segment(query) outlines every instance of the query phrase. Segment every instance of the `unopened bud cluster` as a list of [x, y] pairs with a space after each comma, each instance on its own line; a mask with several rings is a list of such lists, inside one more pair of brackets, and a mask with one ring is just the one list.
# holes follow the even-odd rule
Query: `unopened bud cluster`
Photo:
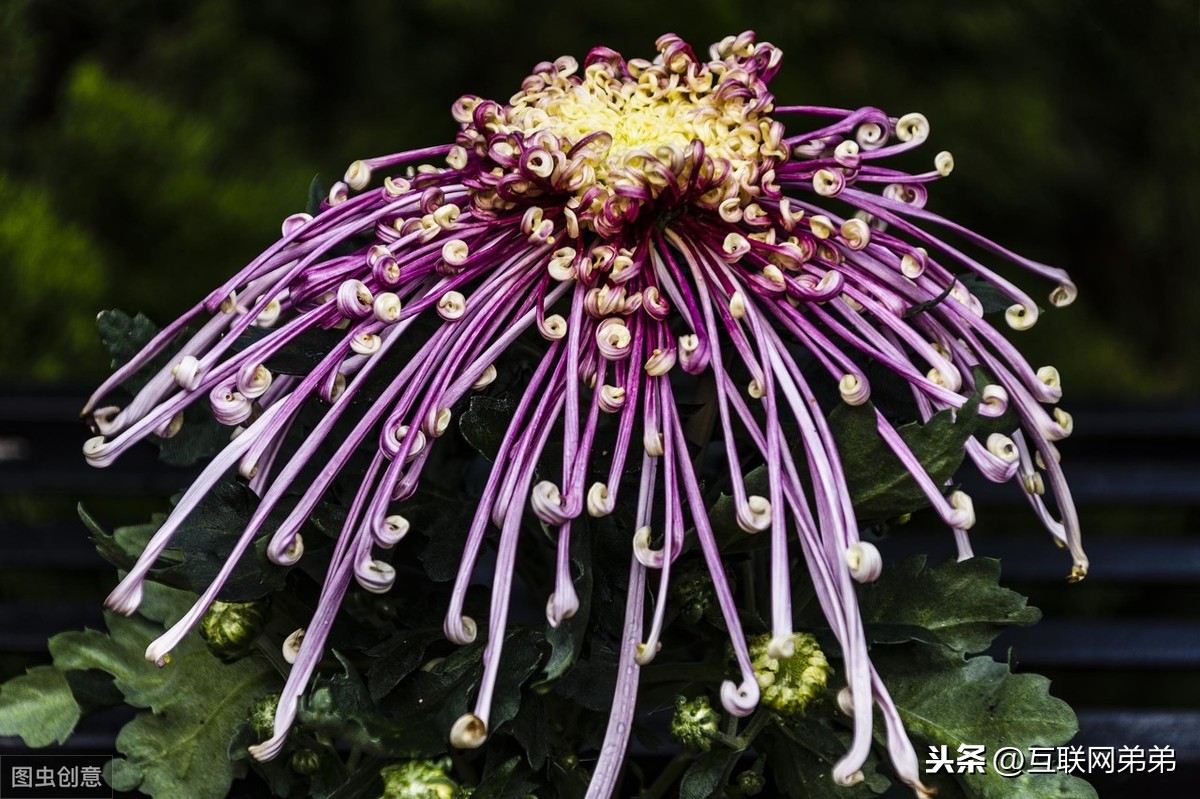
[[750, 642], [750, 652], [756, 678], [762, 693], [762, 704], [785, 716], [800, 716], [807, 706], [823, 692], [832, 669], [814, 636], [806, 633], [795, 633], [789, 638], [794, 650], [790, 656], [784, 657], [773, 656], [770, 651], [771, 636], [762, 636]]

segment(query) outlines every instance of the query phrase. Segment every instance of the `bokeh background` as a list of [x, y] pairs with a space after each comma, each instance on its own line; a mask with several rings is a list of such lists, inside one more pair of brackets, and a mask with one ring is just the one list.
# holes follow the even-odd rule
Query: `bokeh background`
[[0, 340], [0, 380], [91, 382], [107, 369], [90, 321], [98, 309], [117, 306], [167, 320], [270, 242], [282, 217], [302, 207], [313, 174], [335, 180], [353, 159], [449, 140], [454, 131], [448, 105], [462, 92], [506, 99], [535, 62], [603, 43], [631, 56], [652, 54], [655, 36], [671, 30], [699, 46], [750, 27], [785, 51], [784, 68], [771, 86], [782, 100], [850, 107], [875, 104], [894, 114], [922, 110], [934, 126], [926, 158], [943, 148], [954, 152], [957, 172], [934, 190], [931, 205], [1032, 256], [1069, 269], [1081, 287], [1080, 301], [1068, 311], [1048, 314], [1023, 343], [1060, 366], [1070, 398], [1187, 399], [1200, 385], [1200, 273], [1194, 224], [1200, 217], [1200, 15], [1194, 2], [1095, 0], [972, 2], [778, 2], [608, 0], [602, 3], [472, 0], [259, 0], [6, 0], [0, 14], [0, 260], [6, 328]]
[[[1152, 485], [1163, 463], [1177, 490], [1082, 504], [1089, 540], [1126, 548], [1141, 537], [1194, 558], [1200, 488], [1187, 486], [1200, 436], [1200, 247], [1200, 10], [1190, 0], [859, 1], [607, 0], [601, 3], [471, 0], [4, 0], [0, 15], [0, 421], [7, 424], [0, 468], [0, 551], [21, 556], [0, 569], [0, 680], [46, 658], [39, 644], [13, 643], [25, 607], [98, 606], [112, 575], [75, 565], [66, 573], [35, 553], [38, 535], [83, 537], [73, 506], [81, 498], [110, 524], [139, 522], [166, 504], [161, 496], [142, 501], [132, 489], [84, 491], [50, 477], [29, 483], [20, 461], [33, 449], [55, 448], [51, 462], [75, 469], [85, 432], [63, 404], [64, 440], [47, 443], [17, 428], [39, 402], [43, 418], [59, 414], [58, 398], [82, 395], [110, 369], [92, 324], [97, 311], [115, 306], [165, 323], [274, 240], [283, 217], [303, 208], [312, 176], [335, 181], [353, 159], [449, 141], [456, 129], [447, 109], [462, 92], [507, 99], [536, 62], [604, 43], [630, 57], [652, 55], [655, 36], [673, 30], [699, 48], [748, 27], [782, 48], [786, 60], [771, 87], [782, 101], [925, 112], [933, 131], [921, 158], [952, 150], [957, 170], [933, 189], [929, 205], [1027, 255], [1070, 270], [1081, 292], [1073, 307], [1046, 312], [1035, 329], [1015, 335], [1033, 364], [1054, 363], [1063, 374], [1067, 409], [1095, 408], [1090, 443], [1066, 442], [1067, 457], [1099, 458], [1120, 476], [1125, 449], [1154, 436], [1153, 460], [1129, 464]], [[1185, 635], [1200, 629], [1195, 564], [1167, 585], [1085, 583], [1064, 600], [1062, 585], [1020, 584], [1052, 618], [1065, 614], [1088, 620], [1170, 618]], [[1050, 665], [1056, 692], [1077, 705], [1200, 708], [1200, 687], [1191, 671], [1125, 663], [1123, 671]], [[1033, 534], [1035, 520], [1000, 509], [981, 534], [1020, 535], [1021, 546], [1053, 548]], [[49, 631], [70, 614], [41, 616]], [[1050, 287], [1018, 278], [1037, 297]]]

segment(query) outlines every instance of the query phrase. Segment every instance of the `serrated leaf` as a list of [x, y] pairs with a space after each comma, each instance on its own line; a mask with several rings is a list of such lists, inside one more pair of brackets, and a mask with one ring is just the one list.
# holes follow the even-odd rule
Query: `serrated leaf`
[[[96, 323], [102, 343], [112, 358], [112, 364], [114, 368], [124, 365], [137, 355], [159, 330], [158, 326], [142, 313], [132, 316], [116, 308], [99, 313]], [[123, 386], [133, 393], [142, 388], [158, 369], [166, 362], [166, 358], [160, 355], [125, 380]]]
[[[183, 560], [154, 572], [156, 578], [200, 592], [206, 589], [220, 571], [259, 503], [259, 498], [244, 483], [228, 480], [215, 485], [180, 525], [171, 540], [168, 552]], [[244, 554], [222, 587], [219, 596], [222, 601], [241, 602], [258, 599], [283, 587], [289, 569], [270, 562], [263, 554], [252, 547]], [[286, 507], [278, 507], [268, 516], [255, 541], [262, 541], [276, 528], [286, 515]]]
[[191, 602], [188, 594], [149, 583], [141, 611], [159, 618], [158, 622], [137, 616], [128, 618], [110, 613], [105, 616], [110, 635], [92, 630], [64, 633], [51, 638], [50, 647], [57, 668], [65, 671], [95, 669], [109, 673], [128, 704], [154, 711], [140, 714], [123, 727], [117, 739], [117, 750], [125, 756], [112, 764], [111, 779], [117, 790], [136, 790], [158, 797], [188, 796], [197, 799], [219, 799], [227, 794], [236, 772], [227, 755], [231, 740], [255, 699], [280, 687], [278, 675], [266, 659], [251, 657], [227, 664], [212, 656], [197, 635], [187, 636], [173, 652], [170, 664], [160, 669], [144, 659], [146, 646], [164, 631], [163, 623], [178, 617]]
[[107, 531], [84, 507], [82, 503], [77, 503], [77, 514], [91, 534], [91, 539], [101, 557], [113, 565], [127, 570], [133, 566], [136, 561], [136, 553], [131, 553], [125, 550], [117, 540], [114, 534]]
[[876, 643], [896, 643], [909, 639], [942, 644], [959, 653], [977, 653], [985, 650], [1005, 626], [1036, 624], [1041, 614], [1037, 609], [1028, 605], [1025, 596], [999, 585], [1000, 561], [977, 557], [963, 562], [949, 561], [927, 569], [925, 556], [917, 555], [885, 568], [879, 580], [863, 588], [860, 594], [860, 605], [869, 640]]
[[248, 657], [227, 665], [205, 651], [176, 658], [168, 668], [170, 673], [161, 693], [153, 699], [153, 713], [142, 713], [123, 727], [117, 738], [117, 749], [125, 755], [123, 770], [138, 773], [137, 789], [154, 797], [188, 796], [197, 799], [220, 799], [227, 794], [234, 777], [234, 768], [227, 755], [230, 742], [239, 722], [244, 719], [255, 699], [279, 687], [278, 676], [266, 659]]
[[440, 630], [403, 631], [370, 649], [367, 654], [374, 659], [367, 673], [367, 683], [372, 700], [377, 701], [392, 691], [399, 682], [415, 670], [422, 662], [426, 648], [432, 643], [443, 638], [445, 634]]
[[71, 734], [82, 712], [63, 673], [52, 666], [38, 666], [28, 670], [25, 674], [12, 679], [0, 686], [0, 736], [19, 736], [30, 747], [37, 748], [65, 742]]
[[[1002, 747], [1013, 746], [1025, 751], [1032, 746], [1057, 746], [1067, 743], [1078, 731], [1076, 716], [1066, 703], [1049, 695], [1049, 680], [1036, 674], [1012, 674], [1007, 665], [983, 656], [965, 659], [916, 644], [873, 649], [872, 658], [899, 710], [902, 721], [910, 735], [928, 745], [946, 745], [952, 753], [962, 744], [983, 745], [989, 756]], [[1097, 793], [1087, 782], [1066, 773], [1026, 774], [1009, 779], [989, 768], [982, 773], [954, 775], [972, 799], [1008, 799], [1014, 796], [1041, 799], [1095, 799]], [[916, 746], [920, 757], [926, 754], [926, 747]]]
[[[340, 654], [334, 653], [344, 668], [340, 673], [318, 680], [307, 697], [301, 699], [297, 718], [310, 729], [328, 734], [354, 745], [371, 755], [413, 757], [438, 755], [445, 749], [445, 734], [449, 727], [434, 723], [433, 717], [444, 697], [422, 690], [414, 713], [391, 717], [381, 713], [356, 670]], [[431, 676], [425, 672], [418, 672], [415, 682], [425, 684], [430, 681], [419, 678]]]
[[793, 799], [871, 799], [887, 791], [890, 786], [889, 779], [877, 771], [879, 760], [875, 751], [870, 752], [862, 768], [864, 780], [852, 786], [840, 786], [833, 780], [832, 767], [850, 748], [850, 735], [844, 731], [834, 729], [827, 722], [810, 717], [797, 722], [776, 724], [757, 739], [756, 744], [767, 756], [766, 771], [772, 775], [780, 791]]
[[697, 756], [685, 772], [680, 783], [679, 795], [680, 799], [708, 799], [712, 797], [722, 795], [728, 782], [731, 771], [743, 752], [723, 747], [716, 747]]
[[159, 461], [172, 466], [189, 466], [208, 460], [221, 451], [230, 441], [231, 428], [222, 425], [215, 420], [206, 404], [193, 404], [184, 410], [182, 425], [177, 433], [169, 438], [150, 437], [150, 441], [159, 447]]
[[[187, 466], [208, 458], [217, 453], [229, 441], [229, 428], [219, 425], [204, 405], [194, 405], [184, 410], [183, 425], [175, 435], [167, 439], [150, 437], [150, 441], [158, 446], [160, 460], [170, 465]], [[131, 317], [123, 311], [115, 309], [100, 313], [97, 319], [97, 325], [103, 344], [112, 357], [113, 367], [124, 365], [140, 353], [143, 348], [159, 331], [159, 327], [142, 314]], [[173, 350], [169, 347], [150, 360], [121, 384], [125, 390], [136, 393], [161, 369], [169, 362]]]
[[516, 409], [516, 403], [512, 400], [504, 397], [472, 396], [468, 407], [459, 419], [459, 429], [470, 445], [490, 460], [494, 460], [499, 450]]
[[[928, 500], [900, 460], [878, 433], [875, 407], [870, 402], [860, 406], [841, 405], [830, 414], [829, 423], [836, 440], [848, 486], [859, 521], [865, 523], [880, 521], [927, 506]], [[978, 399], [972, 398], [956, 414], [950, 408], [936, 413], [924, 424], [909, 424], [898, 427], [897, 431], [937, 486], [951, 479], [965, 456], [964, 444], [978, 426]]]
[[531, 780], [532, 774], [524, 762], [524, 758], [517, 756], [506, 760], [493, 768], [485, 769], [480, 784], [471, 795], [473, 799], [522, 799], [538, 788], [537, 784]]
[[544, 640], [539, 632], [529, 628], [518, 628], [507, 633], [499, 671], [497, 677], [490, 721], [491, 730], [496, 730], [514, 719], [520, 707], [522, 687], [536, 669], [541, 660], [540, 643]]

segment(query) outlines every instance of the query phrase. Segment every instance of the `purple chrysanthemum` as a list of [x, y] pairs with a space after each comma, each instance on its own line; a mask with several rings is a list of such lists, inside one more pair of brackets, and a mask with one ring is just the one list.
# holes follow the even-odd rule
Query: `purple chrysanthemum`
[[[805, 352], [851, 405], [863, 405], [871, 390], [861, 364], [875, 362], [906, 381], [923, 418], [979, 397], [978, 412], [992, 417], [1014, 408], [1020, 429], [967, 442], [966, 452], [992, 481], [1022, 480], [1033, 508], [1074, 557], [1073, 579], [1087, 572], [1075, 514], [1053, 442], [1070, 434], [1071, 416], [1055, 407], [1062, 391], [1054, 368], [1034, 369], [983, 315], [982, 305], [950, 267], [973, 273], [1011, 301], [1005, 320], [1016, 330], [1032, 326], [1039, 311], [1029, 295], [926, 227], [930, 225], [1055, 282], [1051, 304], [1071, 303], [1076, 291], [1065, 272], [1025, 259], [924, 209], [928, 184], [951, 172], [952, 157], [940, 152], [930, 173], [910, 174], [884, 165], [888, 157], [916, 148], [929, 134], [924, 116], [776, 104], [766, 85], [779, 67], [780, 51], [747, 32], [714, 45], [706, 62], [675, 35], [662, 36], [653, 63], [595, 48], [582, 67], [570, 56], [539, 64], [507, 105], [467, 95], [452, 107], [461, 128], [455, 143], [355, 162], [317, 214], [288, 217], [280, 240], [158, 336], [96, 392], [86, 409], [100, 434], [84, 446], [88, 461], [103, 467], [141, 438], [174, 434], [186, 406], [208, 399], [216, 417], [238, 433], [189, 488], [107, 603], [119, 612], [134, 612], [147, 574], [179, 525], [214, 484], [235, 467], [262, 500], [223, 569], [187, 615], [146, 650], [159, 663], [204, 614], [245, 550], [288, 491], [303, 493], [268, 542], [271, 560], [291, 565], [304, 553], [298, 530], [353, 454], [368, 444], [374, 452], [335, 548], [315, 618], [289, 640], [294, 660], [270, 739], [251, 750], [261, 760], [278, 754], [351, 578], [375, 593], [390, 590], [396, 573], [374, 554], [397, 543], [409, 527], [399, 510], [415, 490], [432, 448], [466, 395], [496, 379], [495, 361], [534, 329], [546, 342], [502, 441], [471, 526], [444, 628], [460, 645], [474, 640], [477, 625], [463, 614], [465, 594], [484, 539], [495, 525], [499, 537], [483, 675], [474, 708], [449, 731], [453, 746], [476, 747], [486, 739], [522, 519], [528, 509], [557, 533], [556, 587], [546, 606], [551, 626], [578, 609], [567, 552], [575, 519], [612, 513], [620, 494], [636, 494], [629, 595], [610, 727], [592, 784], [592, 796], [611, 794], [629, 736], [640, 665], [656, 654], [672, 567], [690, 529], [703, 553], [741, 673], [720, 690], [727, 711], [746, 716], [760, 701], [759, 686], [705, 507], [670, 373], [676, 368], [711, 381], [739, 526], [770, 536], [771, 656], [787, 657], [794, 642], [789, 590], [791, 554], [802, 556], [843, 654], [854, 739], [833, 774], [843, 784], [855, 782], [870, 748], [873, 704], [882, 710], [893, 766], [921, 794], [917, 757], [868, 655], [853, 584], [879, 575], [880, 553], [860, 538], [837, 447], [796, 354]], [[876, 411], [878, 429], [970, 557], [971, 500], [959, 490], [946, 497], [886, 418]], [[341, 340], [305, 376], [273, 376], [263, 363], [314, 327], [340, 330]], [[351, 403], [386, 351], [410, 337], [415, 320], [435, 314], [441, 320], [373, 403]], [[126, 407], [93, 410], [103, 396], [151, 359], [170, 350], [172, 357]], [[328, 403], [323, 417], [286, 462], [276, 457], [296, 414], [315, 396]], [[306, 486], [294, 482], [349, 409], [350, 431]], [[748, 495], [741, 466], [748, 446], [768, 470], [767, 496]], [[561, 437], [561, 480], [533, 482], [550, 437]], [[604, 452], [595, 445], [600, 414], [615, 414], [616, 442]], [[660, 583], [647, 630], [642, 617], [650, 573]], [[1061, 522], [1043, 502], [1045, 474]], [[251, 325], [265, 331], [237, 349]], [[590, 469], [608, 476], [588, 485]]]

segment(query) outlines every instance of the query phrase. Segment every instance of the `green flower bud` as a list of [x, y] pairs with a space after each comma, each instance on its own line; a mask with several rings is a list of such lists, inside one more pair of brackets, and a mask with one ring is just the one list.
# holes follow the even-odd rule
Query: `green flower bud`
[[[671, 605], [680, 608], [680, 614], [684, 621], [690, 624], [698, 623], [703, 618], [718, 627], [723, 627], [724, 623], [716, 597], [711, 576], [703, 564], [689, 563], [681, 569], [680, 574], [672, 579], [670, 589], [672, 596]], [[731, 573], [726, 569], [725, 576], [732, 590], [736, 590], [736, 583]]]
[[794, 648], [794, 654], [789, 657], [774, 657], [769, 650], [771, 635], [759, 636], [751, 641], [749, 650], [756, 678], [762, 692], [761, 702], [765, 706], [785, 716], [801, 715], [805, 707], [824, 691], [828, 677], [832, 670], [815, 637], [806, 633], [795, 633], [789, 639]]
[[257, 699], [251, 707], [249, 715], [249, 725], [257, 741], [263, 741], [273, 736], [274, 719], [280, 697], [279, 693], [271, 693]]
[[701, 695], [690, 701], [681, 695], [676, 701], [676, 710], [670, 722], [670, 734], [673, 739], [683, 745], [706, 751], [710, 749], [712, 737], [718, 730], [719, 717], [712, 707], [707, 696]]
[[296, 773], [303, 776], [310, 776], [316, 773], [320, 767], [320, 759], [318, 753], [309, 749], [301, 749], [294, 752], [290, 759], [290, 768]]
[[384, 792], [381, 799], [456, 799], [464, 795], [456, 783], [452, 780], [447, 772], [450, 765], [448, 760], [435, 761], [429, 760], [414, 760], [385, 767], [379, 772], [384, 784]]
[[213, 654], [224, 660], [235, 660], [247, 654], [265, 625], [268, 615], [269, 599], [243, 603], [231, 603], [215, 601], [199, 623], [199, 631]]
[[744, 796], [754, 796], [762, 792], [765, 786], [765, 780], [762, 774], [755, 771], [745, 771], [737, 776], [736, 781], [738, 787]]

